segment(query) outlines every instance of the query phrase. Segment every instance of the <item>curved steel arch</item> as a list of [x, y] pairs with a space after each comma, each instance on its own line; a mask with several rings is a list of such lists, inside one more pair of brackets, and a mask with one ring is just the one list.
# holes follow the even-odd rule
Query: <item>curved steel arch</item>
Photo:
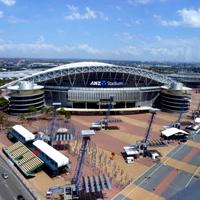
[[102, 62], [99, 66], [95, 63], [96, 64], [88, 66], [86, 65], [80, 66], [80, 62], [77, 67], [75, 64], [73, 67], [68, 67], [68, 65], [65, 65], [57, 67], [44, 71], [34, 74], [30, 76], [24, 77], [8, 84], [6, 86], [14, 85], [17, 82], [22, 80], [26, 81], [30, 81], [36, 83], [38, 83], [57, 78], [65, 76], [73, 75], [83, 73], [109, 72], [122, 73], [141, 76], [147, 78], [151, 79], [164, 84], [169, 85], [174, 82], [176, 82], [176, 81], [170, 78], [158, 73], [143, 69], [140, 69], [136, 67], [124, 66], [106, 64], [102, 65]]

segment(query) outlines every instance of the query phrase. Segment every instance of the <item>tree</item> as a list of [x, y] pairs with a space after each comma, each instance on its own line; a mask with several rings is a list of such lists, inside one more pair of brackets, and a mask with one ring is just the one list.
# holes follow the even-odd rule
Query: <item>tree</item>
[[1, 111], [0, 113], [0, 124], [2, 124], [6, 121], [6, 117]]
[[68, 121], [71, 117], [71, 112], [67, 111], [66, 111], [65, 115], [65, 119]]
[[19, 115], [19, 117], [20, 121], [24, 121], [26, 119], [25, 114], [24, 115], [23, 113]]
[[66, 113], [65, 109], [62, 107], [56, 112], [60, 115], [65, 115]]
[[34, 106], [30, 106], [29, 105], [28, 110], [31, 114], [31, 116], [34, 112], [35, 114], [37, 110]]
[[0, 106], [1, 108], [5, 108], [8, 104], [8, 102], [4, 97], [0, 97]]
[[46, 114], [47, 110], [47, 107], [42, 107], [41, 109], [41, 113], [44, 114]]
[[1, 124], [0, 128], [2, 128], [4, 124], [5, 125], [7, 126], [8, 125], [7, 121], [8, 123], [8, 118], [6, 117], [4, 113], [0, 112], [0, 126]]
[[46, 114], [51, 114], [53, 111], [54, 110], [53, 107], [47, 107]]
[[62, 107], [58, 110], [58, 114], [60, 115], [64, 115], [66, 120], [68, 121], [71, 117], [71, 112], [67, 111]]

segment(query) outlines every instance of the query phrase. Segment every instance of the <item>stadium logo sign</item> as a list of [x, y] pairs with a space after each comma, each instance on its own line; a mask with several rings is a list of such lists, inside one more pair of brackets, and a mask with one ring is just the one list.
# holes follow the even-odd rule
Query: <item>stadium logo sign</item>
[[123, 85], [123, 82], [119, 81], [111, 81], [105, 80], [102, 80], [98, 81], [94, 81], [90, 82], [90, 86], [119, 86]]

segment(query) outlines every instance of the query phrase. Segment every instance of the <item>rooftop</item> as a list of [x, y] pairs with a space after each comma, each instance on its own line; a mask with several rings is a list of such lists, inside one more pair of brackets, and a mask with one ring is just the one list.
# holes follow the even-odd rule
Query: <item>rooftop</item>
[[33, 139], [35, 139], [35, 135], [34, 135], [28, 130], [22, 126], [20, 125], [16, 125], [11, 128], [13, 129], [17, 132], [22, 136], [24, 137], [25, 141], [35, 140]]
[[33, 142], [33, 145], [36, 147], [57, 163], [58, 167], [61, 167], [69, 164], [69, 159], [61, 153], [49, 145], [45, 142], [41, 140], [35, 140], [37, 141]]

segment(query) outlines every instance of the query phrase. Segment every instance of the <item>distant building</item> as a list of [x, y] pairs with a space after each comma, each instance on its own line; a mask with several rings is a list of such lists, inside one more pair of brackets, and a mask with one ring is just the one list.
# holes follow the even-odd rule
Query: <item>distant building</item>
[[36, 112], [37, 111], [40, 111], [41, 109], [44, 105], [44, 93], [43, 88], [45, 87], [26, 81], [21, 81], [16, 84], [18, 85], [10, 86], [7, 88], [9, 91], [9, 109], [10, 113], [14, 115], [27, 114], [31, 112], [31, 109], [29, 108], [34, 108]]
[[185, 83], [183, 84], [189, 87], [196, 88], [198, 88], [196, 89], [200, 88], [200, 73], [196, 72], [198, 73], [183, 73], [171, 74], [167, 75], [171, 78], [172, 78], [177, 81], [180, 82]]

